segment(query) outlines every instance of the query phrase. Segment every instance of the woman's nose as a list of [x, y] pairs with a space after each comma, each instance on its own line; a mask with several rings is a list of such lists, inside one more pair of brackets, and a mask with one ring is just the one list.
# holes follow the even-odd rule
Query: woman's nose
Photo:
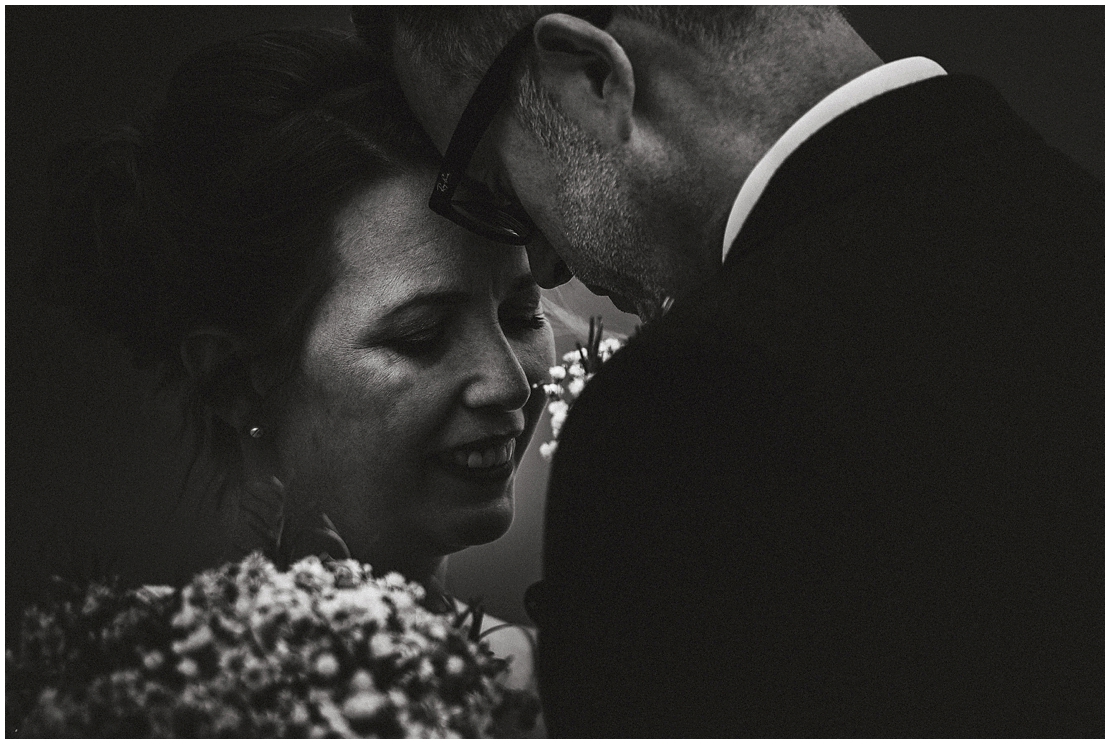
[[473, 372], [464, 392], [464, 401], [467, 406], [473, 408], [493, 407], [498, 409], [511, 411], [523, 408], [529, 399], [531, 390], [526, 374], [514, 350], [502, 334], [496, 333], [493, 337], [473, 349]]

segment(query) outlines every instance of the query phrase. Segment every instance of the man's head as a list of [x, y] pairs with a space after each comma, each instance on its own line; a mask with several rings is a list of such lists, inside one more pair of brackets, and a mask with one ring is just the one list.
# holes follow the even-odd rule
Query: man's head
[[833, 9], [778, 6], [617, 7], [598, 16], [585, 7], [557, 9], [535, 6], [419, 7], [357, 9], [355, 21], [373, 46], [391, 52], [394, 69], [416, 114], [443, 153], [473, 93], [499, 52], [523, 29], [526, 39], [492, 121], [473, 153], [468, 172], [502, 198], [522, 205], [543, 234], [529, 249], [535, 274], [545, 287], [556, 283], [556, 254], [590, 287], [645, 317], [652, 315], [667, 296], [678, 296], [707, 278], [719, 266], [722, 234], [734, 196], [758, 159], [793, 121], [832, 89], [879, 63]]

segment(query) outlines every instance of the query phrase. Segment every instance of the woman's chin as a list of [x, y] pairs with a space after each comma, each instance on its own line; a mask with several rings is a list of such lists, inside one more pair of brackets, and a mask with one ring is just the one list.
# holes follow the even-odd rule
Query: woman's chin
[[501, 537], [507, 532], [513, 521], [514, 509], [511, 488], [508, 493], [500, 498], [485, 502], [480, 505], [470, 505], [464, 508], [456, 508], [450, 518], [450, 524], [444, 526], [451, 536], [444, 541], [450, 545], [448, 552], [456, 552], [465, 548], [490, 543]]

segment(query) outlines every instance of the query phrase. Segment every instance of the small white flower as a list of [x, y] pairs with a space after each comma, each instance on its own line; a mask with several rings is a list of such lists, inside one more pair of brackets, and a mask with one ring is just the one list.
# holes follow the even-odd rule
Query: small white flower
[[622, 343], [619, 339], [612, 337], [601, 340], [599, 347], [600, 350], [603, 354], [612, 355], [622, 347]]
[[559, 433], [566, 418], [570, 406], [564, 401], [553, 401], [548, 405], [547, 409], [551, 417], [550, 422], [551, 429], [554, 436], [558, 437]]
[[540, 445], [539, 450], [541, 456], [545, 459], [549, 461], [552, 459], [556, 451], [558, 443], [557, 441], [550, 441]]
[[549, 368], [549, 374], [552, 380], [556, 382], [563, 380], [566, 376], [566, 369], [561, 365], [557, 365]]
[[449, 634], [447, 628], [442, 622], [432, 622], [426, 629], [427, 635], [433, 639], [440, 641], [445, 640]]
[[203, 620], [202, 613], [197, 606], [186, 600], [171, 622], [171, 626], [175, 628], [191, 628]]
[[446, 673], [451, 676], [457, 676], [462, 674], [466, 667], [465, 661], [460, 657], [456, 655], [451, 655], [447, 660], [445, 666]]
[[310, 719], [310, 715], [308, 709], [299, 699], [293, 705], [290, 715], [290, 722], [295, 725], [302, 726], [309, 723]]
[[545, 394], [551, 397], [558, 397], [562, 395], [563, 390], [561, 385], [553, 383], [549, 384], [545, 384], [543, 387]]
[[170, 596], [174, 593], [174, 588], [170, 586], [160, 585], [143, 585], [136, 592], [136, 596], [145, 603], [152, 603], [166, 598]]
[[576, 398], [581, 393], [584, 388], [586, 381], [581, 378], [577, 378], [568, 382], [567, 389], [569, 393]]
[[406, 610], [415, 606], [415, 599], [411, 594], [402, 592], [394, 592], [391, 596], [394, 606], [399, 610]]
[[145, 655], [143, 658], [143, 664], [146, 669], [153, 671], [159, 668], [162, 664], [164, 660], [164, 656], [159, 650], [153, 650]]
[[377, 633], [371, 637], [369, 644], [371, 654], [375, 657], [384, 657], [393, 653], [395, 649], [395, 645], [389, 635], [382, 633]]
[[189, 678], [195, 677], [199, 673], [199, 668], [196, 662], [192, 658], [186, 657], [181, 659], [177, 665], [178, 672], [183, 676]]
[[576, 350], [565, 353], [562, 358], [564, 362], [568, 363], [572, 363], [577, 362], [581, 360], [581, 353], [577, 350]]
[[353, 691], [374, 691], [376, 688], [372, 677], [369, 672], [364, 669], [360, 669], [351, 677], [350, 686]]
[[333, 654], [326, 652], [319, 655], [315, 660], [314, 669], [319, 676], [329, 679], [335, 676], [340, 670], [339, 662]]
[[351, 720], [362, 720], [372, 718], [388, 703], [388, 698], [376, 692], [364, 690], [353, 695], [344, 702], [342, 712], [345, 717]]
[[565, 401], [553, 401], [547, 405], [547, 409], [552, 418], [565, 418], [569, 409], [569, 404]]
[[173, 643], [172, 648], [175, 654], [186, 654], [198, 651], [212, 643], [214, 639], [211, 629], [206, 625], [202, 625], [184, 639]]

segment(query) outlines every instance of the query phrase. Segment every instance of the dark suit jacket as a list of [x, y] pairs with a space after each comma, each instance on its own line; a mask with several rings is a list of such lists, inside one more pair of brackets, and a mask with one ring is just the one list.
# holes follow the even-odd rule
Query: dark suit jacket
[[587, 387], [567, 420], [552, 473], [546, 519], [544, 580], [527, 599], [541, 632], [540, 678], [548, 725], [553, 736], [847, 736], [974, 737], [1103, 736], [1103, 186], [1045, 143], [983, 81], [950, 75], [889, 92], [840, 116], [796, 150], [771, 180], [716, 278], [630, 342]]

